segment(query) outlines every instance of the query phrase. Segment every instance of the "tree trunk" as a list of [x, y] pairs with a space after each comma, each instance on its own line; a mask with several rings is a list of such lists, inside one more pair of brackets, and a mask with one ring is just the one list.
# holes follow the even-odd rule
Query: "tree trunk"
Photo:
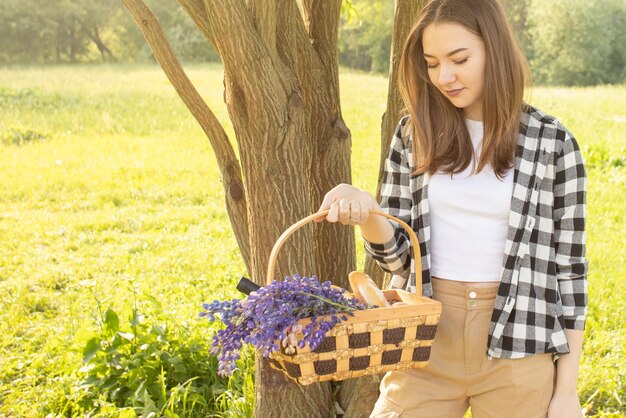
[[[249, 7], [242, 2], [229, 2], [225, 0], [204, 1], [207, 19], [206, 27], [223, 62], [225, 75], [225, 99], [238, 141], [248, 210], [249, 239], [251, 252], [252, 277], [262, 285], [265, 281], [265, 272], [270, 251], [276, 239], [287, 227], [314, 211], [309, 190], [314, 144], [308, 128], [304, 92], [311, 86], [301, 84], [296, 72], [280, 58], [291, 54], [284, 42], [297, 42], [296, 36], [283, 37], [284, 32], [258, 22], [278, 21], [276, 2], [265, 1], [262, 7]], [[258, 357], [256, 363], [257, 370], [255, 415], [261, 417], [290, 417], [329, 416], [332, 408], [332, 394], [329, 382], [302, 388], [292, 383], [270, 368], [266, 360]], [[292, 238], [292, 245], [285, 248], [278, 259], [278, 278], [298, 272], [304, 275], [311, 275], [317, 272], [312, 228], [305, 228]], [[258, 17], [254, 11], [264, 14]]]
[[[347, 274], [355, 268], [353, 229], [324, 223], [301, 229], [278, 256], [276, 277], [265, 278], [269, 254], [278, 236], [293, 223], [317, 210], [324, 194], [338, 183], [350, 181], [350, 133], [342, 118], [339, 99], [337, 37], [341, 0], [324, 1], [302, 0], [300, 8], [296, 1], [256, 0], [178, 0], [208, 41], [214, 45], [222, 60], [224, 68], [225, 101], [234, 129], [239, 151], [238, 160], [222, 128], [186, 77], [156, 21], [141, 0], [124, 0], [168, 77], [209, 138], [220, 166], [231, 223], [251, 278], [260, 284], [292, 274], [314, 275], [347, 288]], [[281, 374], [269, 368], [267, 360], [257, 355], [255, 417], [331, 417], [334, 411], [332, 385], [328, 383], [300, 386], [293, 384]], [[349, 416], [367, 416], [357, 400], [377, 395], [370, 380], [368, 392], [358, 385], [340, 395]]]
[[[423, 6], [426, 0], [396, 0], [395, 4], [394, 23], [390, 62], [390, 68], [388, 85], [387, 106], [381, 122], [381, 150], [378, 181], [376, 195], [376, 199], [380, 201], [380, 195], [383, 178], [384, 165], [395, 129], [403, 113], [404, 105], [399, 93], [397, 81], [397, 74], [401, 53], [408, 35], [414, 23], [418, 12]], [[366, 263], [366, 271], [380, 287], [384, 287], [389, 278], [387, 274], [381, 269], [375, 261], [367, 256]]]
[[[387, 100], [387, 108], [382, 118], [381, 131], [381, 155], [376, 199], [380, 201], [380, 193], [384, 164], [390, 145], [391, 139], [404, 107], [397, 86], [397, 71], [401, 53], [406, 39], [424, 0], [396, 0], [395, 4], [394, 21], [390, 62], [389, 86]], [[342, 383], [339, 395], [339, 402], [345, 412], [345, 418], [355, 418], [368, 417], [374, 406], [379, 394], [380, 375], [366, 376], [356, 379], [351, 379]], [[380, 287], [384, 287], [385, 273], [372, 258], [367, 256], [365, 270], [376, 282]]]
[[61, 63], [62, 49], [62, 44], [61, 29], [57, 27], [55, 40], [56, 40], [55, 44], [56, 62], [56, 64]]
[[89, 37], [96, 45], [101, 55], [103, 62], [107, 62], [107, 56], [110, 61], [115, 61], [115, 58], [113, 54], [103, 41], [99, 34], [98, 26], [94, 26], [91, 30], [86, 30]]
[[74, 64], [76, 62], [77, 38], [75, 26], [76, 26], [76, 21], [72, 20], [69, 30], [69, 51], [70, 63]]

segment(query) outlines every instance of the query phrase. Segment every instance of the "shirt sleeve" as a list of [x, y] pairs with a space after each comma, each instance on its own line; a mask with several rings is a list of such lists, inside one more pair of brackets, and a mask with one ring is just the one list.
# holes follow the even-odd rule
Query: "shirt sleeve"
[[585, 242], [586, 192], [587, 179], [583, 161], [577, 142], [568, 132], [561, 151], [557, 156], [554, 190], [554, 210], [556, 263], [557, 277], [565, 322], [566, 329], [584, 330], [587, 308], [588, 297], [587, 292], [587, 279], [588, 265], [585, 255], [586, 251]]
[[[381, 186], [381, 199], [380, 204], [382, 211], [394, 216], [411, 225], [411, 210], [413, 203], [410, 187], [411, 170], [407, 155], [409, 142], [402, 139], [402, 129], [408, 118], [406, 117], [399, 122], [391, 142], [389, 153], [385, 161], [383, 176], [383, 182]], [[383, 270], [406, 279], [410, 273], [410, 241], [407, 234], [401, 226], [391, 220], [390, 222], [394, 230], [394, 237], [388, 242], [381, 244], [371, 243], [365, 240], [365, 251], [380, 265]], [[403, 281], [395, 278], [391, 287], [403, 287]]]

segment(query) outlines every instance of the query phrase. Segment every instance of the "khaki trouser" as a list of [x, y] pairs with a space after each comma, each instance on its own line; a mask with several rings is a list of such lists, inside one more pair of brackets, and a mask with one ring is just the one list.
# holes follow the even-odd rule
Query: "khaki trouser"
[[553, 391], [555, 370], [551, 354], [541, 354], [519, 359], [488, 359], [486, 353], [489, 326], [497, 292], [497, 284], [489, 285], [438, 279], [433, 279], [433, 298], [442, 302], [442, 314], [433, 345], [428, 366], [424, 368], [387, 373], [381, 383], [381, 394], [371, 415], [375, 418], [411, 417], [430, 418], [461, 418], [471, 405], [473, 418], [507, 417], [534, 418], [545, 417]]

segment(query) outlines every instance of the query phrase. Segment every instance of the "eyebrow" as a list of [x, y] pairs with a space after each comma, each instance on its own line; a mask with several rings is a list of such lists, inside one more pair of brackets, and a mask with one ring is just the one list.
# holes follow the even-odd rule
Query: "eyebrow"
[[[459, 48], [450, 52], [445, 56], [448, 57], [449, 57], [459, 52], [468, 50], [468, 48]], [[436, 58], [435, 57], [429, 54], [426, 53], [422, 54], [426, 57], [432, 58]]]

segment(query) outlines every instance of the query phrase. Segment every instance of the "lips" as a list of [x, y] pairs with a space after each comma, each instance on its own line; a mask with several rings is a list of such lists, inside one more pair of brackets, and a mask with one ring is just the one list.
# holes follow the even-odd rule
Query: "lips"
[[446, 94], [451, 97], [455, 97], [459, 95], [464, 89], [465, 88], [459, 88], [461, 89], [447, 90], [446, 89]]

